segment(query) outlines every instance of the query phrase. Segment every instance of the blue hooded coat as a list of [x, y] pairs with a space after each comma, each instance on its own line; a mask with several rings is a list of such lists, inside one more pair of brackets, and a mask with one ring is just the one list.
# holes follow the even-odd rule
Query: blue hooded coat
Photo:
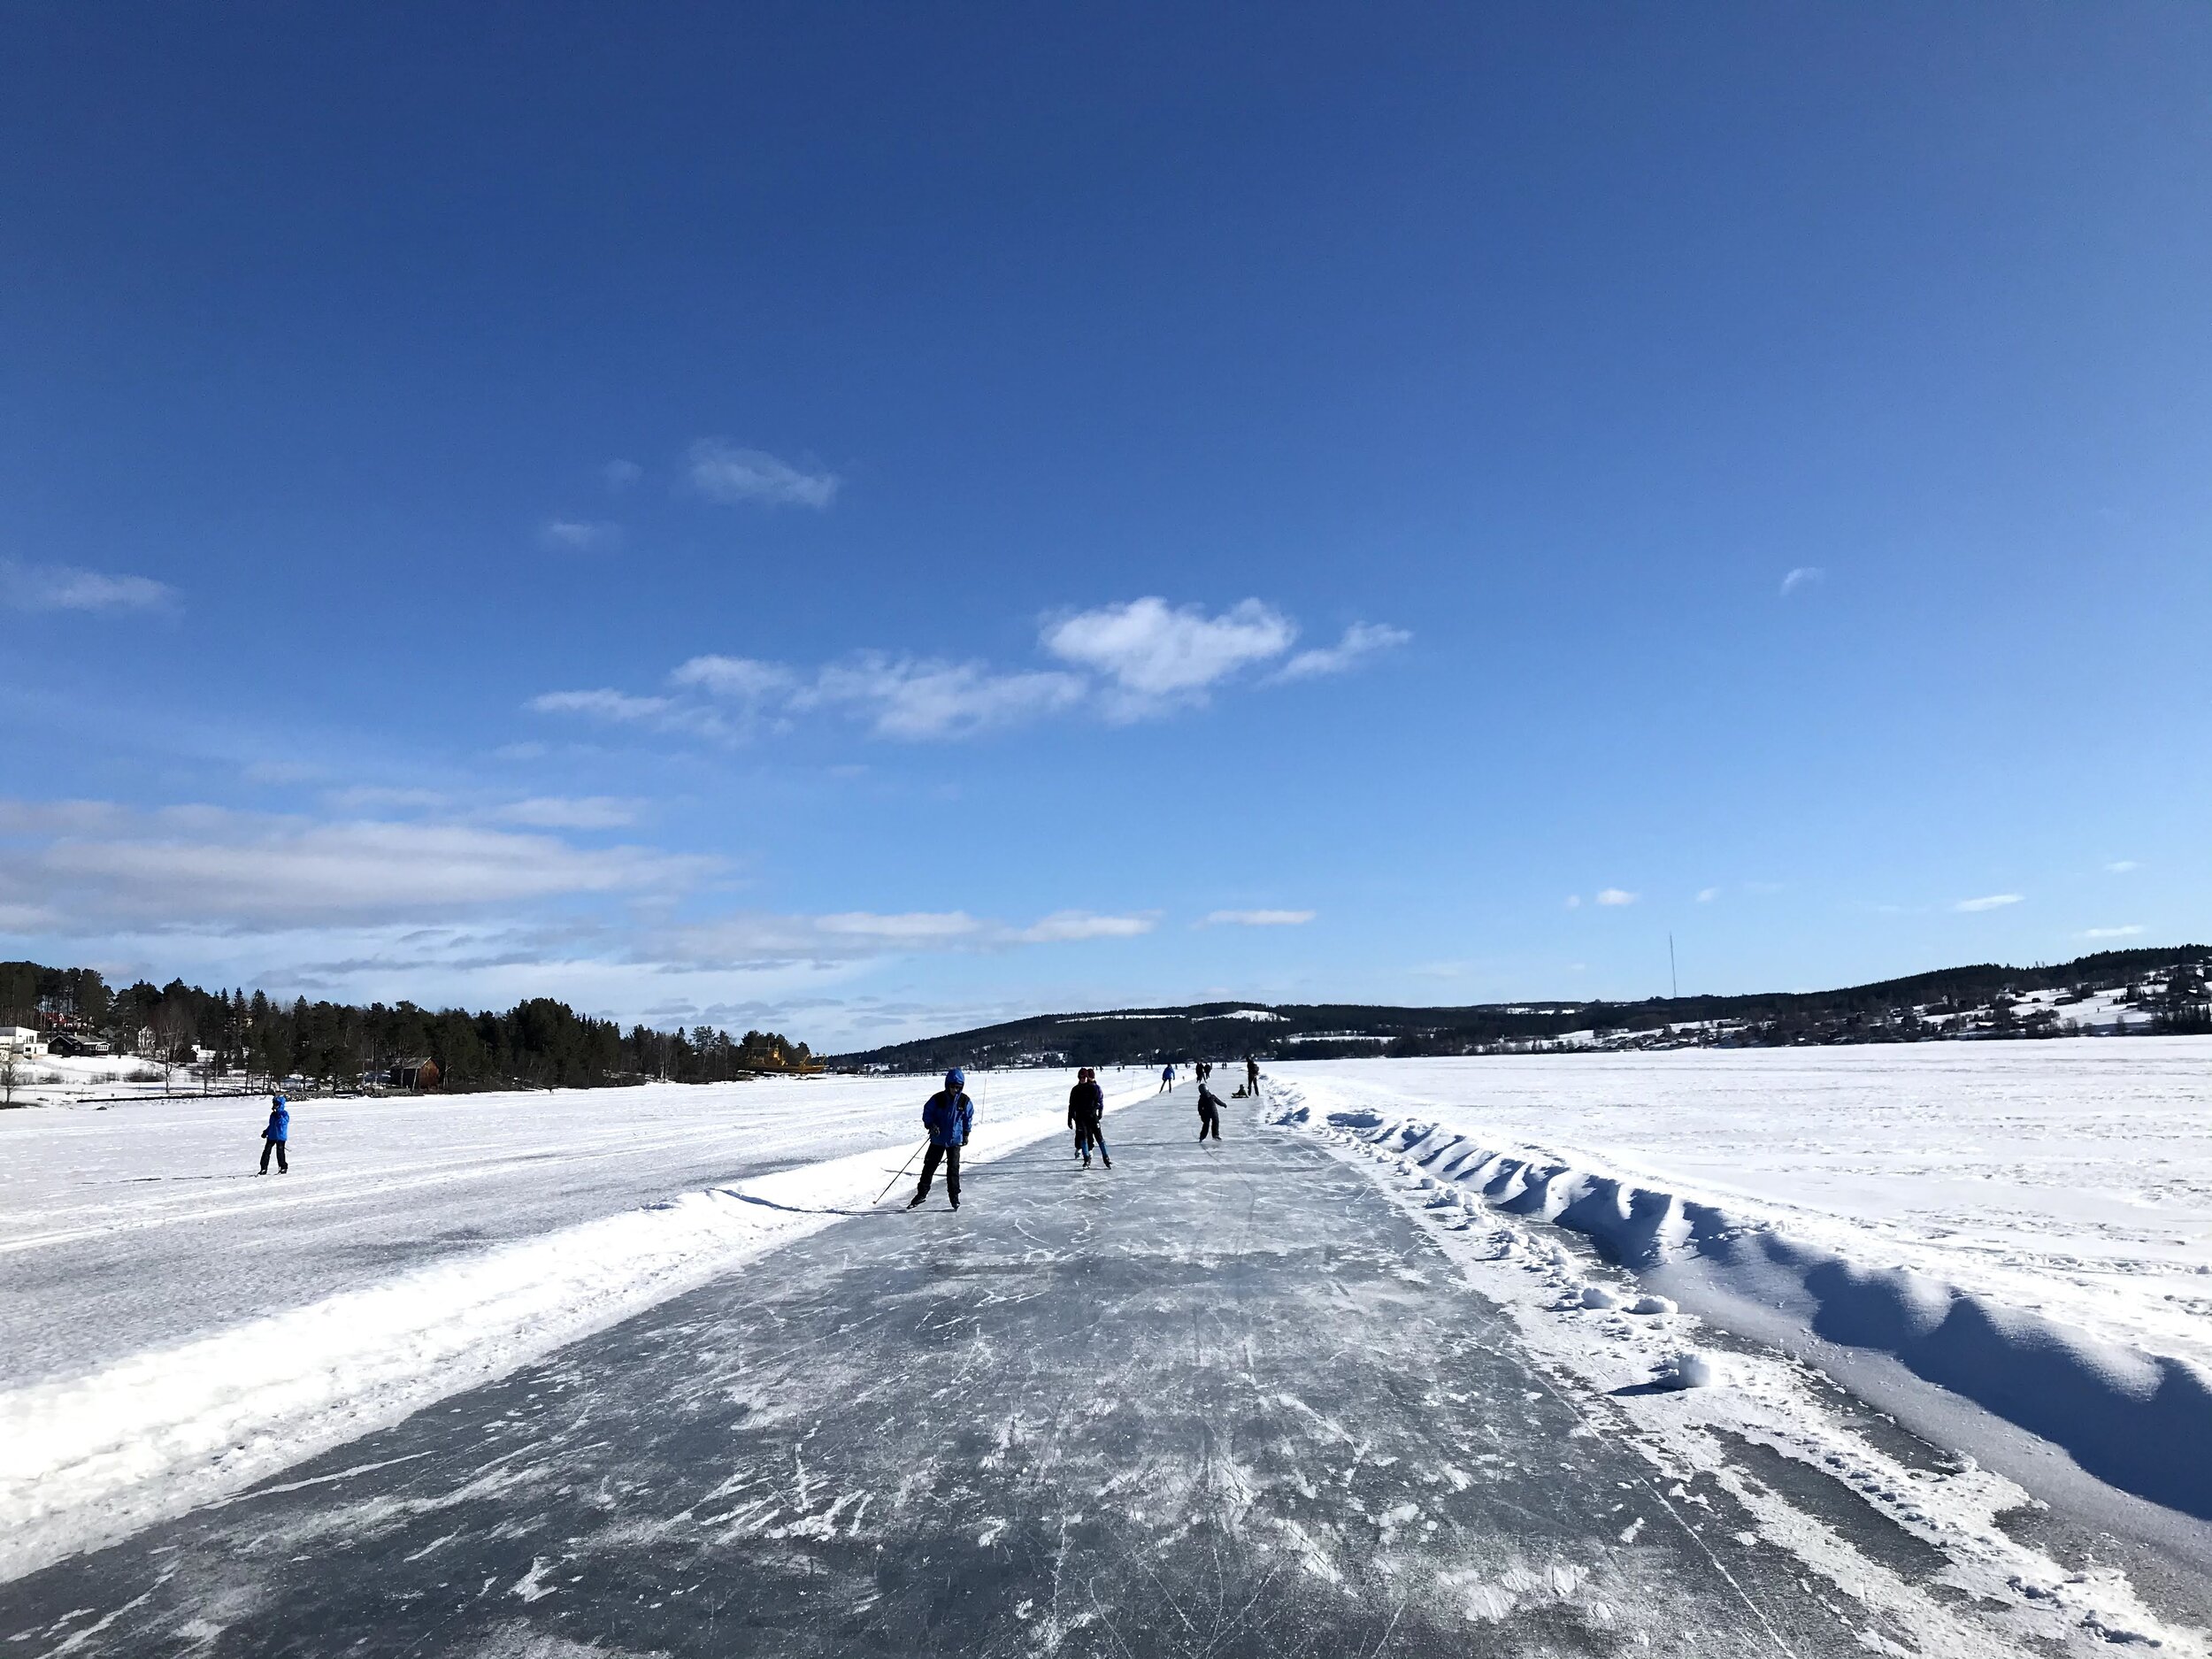
[[959, 1147], [964, 1145], [972, 1127], [972, 1105], [965, 1093], [941, 1090], [929, 1100], [923, 1109], [922, 1120], [928, 1132], [931, 1144], [939, 1147]]
[[269, 1121], [265, 1130], [264, 1139], [284, 1143], [288, 1138], [289, 1110], [286, 1104], [276, 1103], [272, 1106]]

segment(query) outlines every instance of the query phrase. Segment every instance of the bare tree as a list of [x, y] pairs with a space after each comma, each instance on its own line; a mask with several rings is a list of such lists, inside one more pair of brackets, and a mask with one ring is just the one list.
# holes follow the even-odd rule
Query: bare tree
[[20, 1082], [27, 1081], [19, 1052], [12, 1045], [0, 1049], [0, 1109], [12, 1107], [14, 1094]]

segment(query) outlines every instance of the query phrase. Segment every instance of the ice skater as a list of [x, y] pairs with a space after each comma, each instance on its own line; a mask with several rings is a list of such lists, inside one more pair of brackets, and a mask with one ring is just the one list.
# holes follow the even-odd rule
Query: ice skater
[[269, 1118], [263, 1133], [264, 1146], [257, 1174], [267, 1174], [272, 1152], [275, 1156], [280, 1174], [289, 1172], [287, 1154], [289, 1118], [288, 1103], [285, 1094], [279, 1093], [273, 1095]]
[[1202, 1083], [1199, 1087], [1197, 1101], [1200, 1125], [1198, 1139], [1202, 1143], [1210, 1137], [1217, 1142], [1220, 1140], [1220, 1115], [1222, 1103], [1207, 1085]]
[[946, 1170], [946, 1188], [952, 1210], [960, 1207], [960, 1153], [972, 1128], [973, 1107], [964, 1090], [964, 1071], [956, 1066], [946, 1073], [943, 1089], [931, 1097], [923, 1109], [922, 1119], [930, 1137], [917, 1190], [909, 1205], [910, 1209], [921, 1205], [928, 1196], [933, 1175], [941, 1161]]
[[1249, 1094], [1256, 1097], [1260, 1094], [1260, 1070], [1256, 1060], [1248, 1055], [1245, 1063], [1247, 1077], [1247, 1088]]
[[1160, 1093], [1170, 1092], [1175, 1087], [1176, 1068], [1171, 1063], [1163, 1068]]
[[1091, 1148], [1094, 1143], [1102, 1167], [1111, 1170], [1111, 1160], [1102, 1132], [1102, 1116], [1105, 1106], [1103, 1093], [1092, 1068], [1082, 1068], [1069, 1100], [1069, 1120], [1074, 1131], [1076, 1148], [1085, 1168], [1091, 1166]]

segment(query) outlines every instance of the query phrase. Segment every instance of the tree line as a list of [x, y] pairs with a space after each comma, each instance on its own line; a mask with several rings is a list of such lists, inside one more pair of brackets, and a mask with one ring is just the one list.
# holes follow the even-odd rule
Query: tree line
[[146, 981], [111, 990], [97, 971], [0, 962], [0, 1023], [96, 1034], [115, 1049], [168, 1063], [194, 1062], [215, 1076], [272, 1082], [296, 1077], [326, 1087], [352, 1087], [362, 1079], [429, 1058], [445, 1090], [473, 1090], [521, 1087], [597, 1087], [649, 1080], [704, 1082], [813, 1069], [809, 1046], [772, 1032], [748, 1031], [741, 1037], [706, 1025], [672, 1032], [591, 1018], [551, 997], [529, 998], [503, 1011], [428, 1010], [406, 1001], [359, 1006], [297, 998], [288, 1003], [257, 992], [208, 990], [174, 979], [161, 987]]

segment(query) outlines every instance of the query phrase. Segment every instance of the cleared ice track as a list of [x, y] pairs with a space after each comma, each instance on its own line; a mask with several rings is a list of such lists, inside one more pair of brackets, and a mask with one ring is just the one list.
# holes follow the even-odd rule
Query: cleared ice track
[[803, 1654], [1336, 1655], [1396, 1653], [2011, 1654], [2027, 1645], [2023, 1605], [1979, 1606], [1944, 1583], [1946, 1558], [1879, 1515], [1717, 1469], [1678, 1469], [1605, 1397], [1579, 1398], [1526, 1349], [1512, 1320], [1477, 1296], [1436, 1294], [1455, 1273], [1438, 1241], [1355, 1167], [1236, 1107], [1219, 1150], [1198, 1148], [1187, 1089], [1114, 1119], [1115, 1171], [1079, 1171], [1056, 1140], [977, 1171], [964, 1210], [869, 1215], [818, 1231], [754, 1264], [216, 1506], [0, 1587], [0, 1637], [14, 1654]]

